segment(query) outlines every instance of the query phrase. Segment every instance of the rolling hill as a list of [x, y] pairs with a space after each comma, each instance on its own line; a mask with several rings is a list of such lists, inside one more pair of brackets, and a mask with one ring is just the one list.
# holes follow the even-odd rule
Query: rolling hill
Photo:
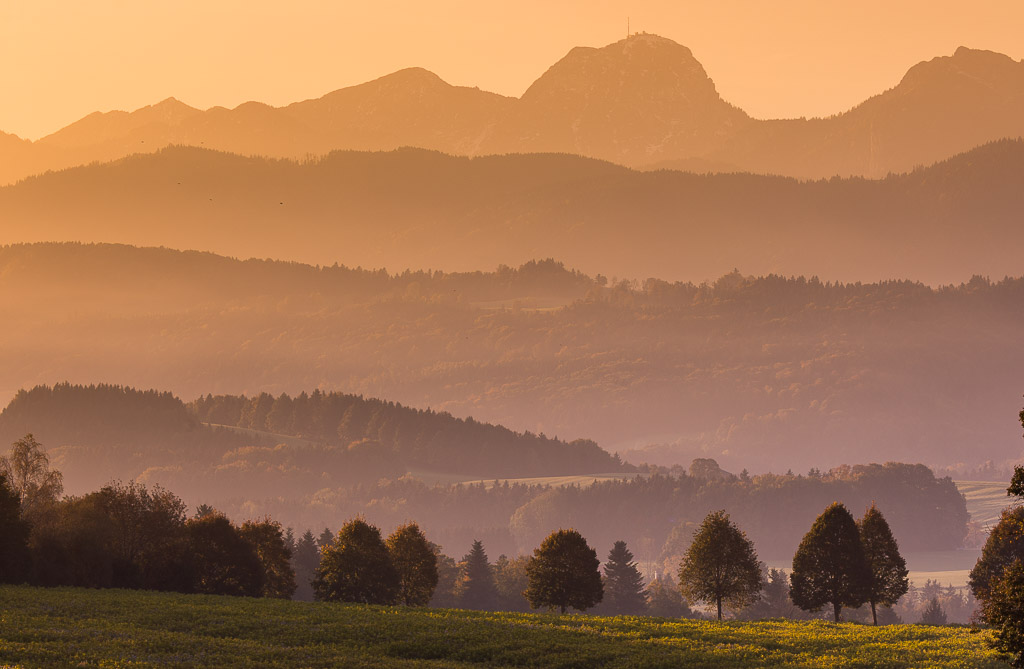
[[923, 462], [937, 467], [1013, 461], [1021, 452], [1019, 413], [1023, 280], [991, 282], [979, 276], [961, 285], [935, 288], [912, 282], [835, 284], [799, 277], [725, 275], [710, 285], [650, 280], [634, 286], [585, 277], [550, 261], [480, 273], [385, 272], [268, 261], [240, 261], [204, 253], [105, 245], [42, 244], [0, 247], [0, 309], [9, 325], [0, 330], [0, 362], [5, 396], [39, 384], [104, 382], [168, 390], [180, 397], [331, 391], [374, 397], [568, 440], [590, 439], [637, 462], [686, 463], [697, 457], [714, 457], [729, 471], [828, 468], [850, 460]]
[[698, 175], [667, 171], [637, 172], [610, 163], [565, 155], [521, 155], [470, 159], [411, 149], [383, 153], [341, 152], [307, 164], [261, 159], [182, 147], [37, 177], [0, 190], [1, 242], [88, 241], [200, 249], [239, 257], [270, 257], [329, 265], [470, 271], [552, 256], [591, 275], [694, 281], [713, 279], [739, 266], [754, 274], [816, 275], [842, 281], [872, 281], [908, 277], [933, 284], [958, 283], [977, 273], [998, 277], [1021, 272], [1018, 249], [1024, 242], [1019, 213], [1024, 207], [1020, 176], [1024, 171], [1024, 141], [1005, 141], [985, 146], [926, 169], [877, 181], [854, 179], [809, 182], [750, 175]]

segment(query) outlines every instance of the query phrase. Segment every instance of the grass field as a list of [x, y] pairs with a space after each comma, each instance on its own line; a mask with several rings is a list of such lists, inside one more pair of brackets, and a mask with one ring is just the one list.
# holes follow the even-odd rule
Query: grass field
[[860, 625], [817, 622], [722, 623], [641, 618], [603, 618], [580, 615], [493, 613], [313, 603], [107, 590], [47, 589], [0, 586], [0, 664], [30, 667], [137, 667], [162, 666], [246, 667], [257, 666], [302, 667], [748, 667], [1006, 667], [988, 646], [989, 632], [960, 627], [926, 627], [909, 625], [875, 628]]
[[1014, 499], [1007, 496], [1007, 482], [955, 481], [957, 488], [965, 497], [971, 520], [988, 529], [995, 525], [998, 521], [1002, 510], [1013, 503]]

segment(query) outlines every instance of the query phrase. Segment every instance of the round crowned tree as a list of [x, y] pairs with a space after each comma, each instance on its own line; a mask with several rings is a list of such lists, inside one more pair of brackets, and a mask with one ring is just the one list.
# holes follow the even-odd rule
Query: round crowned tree
[[360, 519], [354, 519], [343, 526], [331, 543], [324, 547], [313, 584], [314, 594], [317, 600], [352, 602], [371, 604], [392, 604], [396, 602], [400, 588], [399, 577], [379, 529]]
[[844, 505], [837, 502], [829, 506], [816, 520], [801, 542], [793, 559], [790, 596], [795, 605], [805, 610], [816, 611], [828, 604], [832, 604], [835, 622], [839, 621], [843, 606], [856, 607], [868, 601], [871, 578], [870, 566], [865, 558], [857, 523]]
[[416, 523], [409, 523], [396, 529], [387, 539], [387, 547], [399, 578], [398, 601], [408, 606], [427, 606], [438, 583], [437, 557], [426, 538]]
[[908, 572], [904, 558], [900, 554], [897, 543], [884, 517], [873, 503], [858, 524], [862, 547], [870, 570], [871, 578], [867, 595], [871, 607], [873, 624], [878, 625], [876, 605], [893, 606], [909, 589]]
[[745, 607], [757, 600], [763, 584], [762, 569], [752, 543], [732, 522], [724, 511], [717, 511], [708, 515], [697, 530], [680, 566], [679, 575], [681, 591], [691, 601], [714, 602], [717, 606], [718, 620], [722, 619], [723, 601], [737, 609]]
[[532, 608], [548, 607], [557, 608], [564, 614], [569, 606], [582, 611], [595, 605], [602, 600], [603, 590], [596, 551], [590, 547], [580, 533], [572, 529], [557, 531], [548, 536], [535, 551], [527, 567], [529, 582], [525, 595]]

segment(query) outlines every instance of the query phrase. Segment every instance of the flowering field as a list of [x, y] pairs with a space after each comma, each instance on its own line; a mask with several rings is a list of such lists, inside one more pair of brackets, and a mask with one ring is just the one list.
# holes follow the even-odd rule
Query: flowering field
[[719, 623], [641, 618], [603, 618], [579, 615], [492, 613], [329, 604], [113, 590], [49, 589], [0, 586], [0, 665], [26, 666], [132, 667], [178, 665], [221, 667], [279, 666], [284, 667], [472, 667], [888, 667], [1006, 667], [987, 646], [988, 632], [965, 628], [934, 628], [909, 625], [878, 628], [820, 622]]

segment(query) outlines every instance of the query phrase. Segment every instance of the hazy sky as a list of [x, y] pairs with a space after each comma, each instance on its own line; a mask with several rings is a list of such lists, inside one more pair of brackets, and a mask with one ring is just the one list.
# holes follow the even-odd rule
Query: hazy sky
[[1018, 59], [1024, 57], [1024, 3], [1020, 0], [860, 0], [851, 3], [826, 0], [638, 0], [631, 2], [604, 0], [470, 0], [346, 2], [319, 0], [179, 0], [173, 3], [131, 0], [0, 0], [0, 129], [35, 140], [95, 110], [133, 109], [173, 96], [195, 107], [234, 106], [251, 99], [278, 106], [363, 82], [404, 67], [421, 65], [450, 82], [516, 96], [574, 45], [601, 46], [625, 37], [627, 16], [633, 29], [659, 34], [691, 47], [726, 99], [761, 118], [826, 115], [845, 110], [869, 96], [895, 85], [909, 66], [938, 55], [949, 55], [959, 44], [999, 51]]

